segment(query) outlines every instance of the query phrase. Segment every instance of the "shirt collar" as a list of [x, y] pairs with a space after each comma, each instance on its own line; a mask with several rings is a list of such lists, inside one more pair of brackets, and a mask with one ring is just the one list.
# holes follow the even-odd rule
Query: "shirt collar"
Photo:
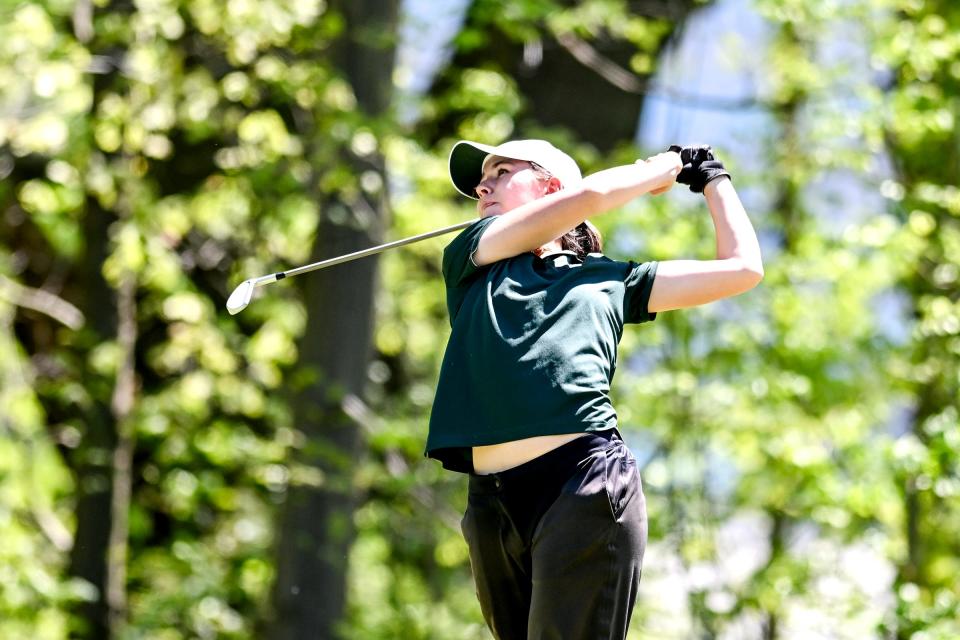
[[568, 266], [571, 264], [579, 264], [583, 261], [580, 260], [575, 252], [567, 250], [563, 250], [554, 252], [540, 258], [556, 267]]

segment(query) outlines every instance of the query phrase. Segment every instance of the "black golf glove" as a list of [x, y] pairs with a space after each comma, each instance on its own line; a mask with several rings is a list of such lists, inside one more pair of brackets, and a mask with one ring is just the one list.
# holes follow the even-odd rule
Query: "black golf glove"
[[697, 193], [702, 193], [707, 183], [715, 179], [725, 176], [730, 179], [730, 175], [725, 169], [722, 163], [714, 157], [709, 145], [699, 145], [682, 147], [678, 145], [671, 145], [669, 151], [677, 152], [680, 156], [683, 167], [675, 180], [679, 183], [688, 185], [691, 191]]

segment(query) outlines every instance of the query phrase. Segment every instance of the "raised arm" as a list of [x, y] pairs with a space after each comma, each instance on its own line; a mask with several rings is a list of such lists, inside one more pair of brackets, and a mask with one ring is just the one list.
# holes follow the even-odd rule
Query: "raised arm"
[[700, 305], [742, 293], [755, 287], [763, 278], [763, 269], [759, 245], [755, 231], [729, 178], [723, 177], [707, 183], [704, 193], [716, 232], [716, 260], [668, 260], [659, 263], [648, 304], [649, 311], [658, 312]]
[[598, 172], [585, 177], [579, 185], [562, 189], [526, 203], [500, 215], [484, 232], [473, 258], [476, 265], [483, 265], [534, 250], [568, 232], [590, 216], [614, 209], [643, 194], [668, 188], [673, 184], [681, 169], [680, 156], [674, 152], [666, 152], [632, 165], [620, 166]]

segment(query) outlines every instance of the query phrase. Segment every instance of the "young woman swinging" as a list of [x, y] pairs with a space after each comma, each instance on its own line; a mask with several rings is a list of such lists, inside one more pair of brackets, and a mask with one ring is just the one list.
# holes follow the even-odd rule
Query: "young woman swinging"
[[[645, 501], [635, 459], [621, 438], [609, 393], [624, 325], [655, 320], [657, 313], [699, 305], [747, 291], [758, 284], [764, 275], [757, 238], [726, 170], [707, 147], [677, 147], [634, 164], [606, 169], [583, 178], [574, 160], [543, 140], [517, 140], [494, 147], [466, 141], [455, 144], [450, 157], [450, 175], [458, 191], [476, 200], [480, 218], [455, 238], [444, 251], [443, 271], [452, 330], [443, 361], [427, 442], [427, 455], [440, 460], [446, 468], [469, 474], [469, 499], [462, 523], [483, 615], [496, 639], [625, 639], [637, 594], [647, 533]], [[614, 261], [601, 254], [601, 237], [588, 219], [643, 195], [664, 193], [678, 181], [703, 194], [716, 231], [717, 254], [714, 260]]]

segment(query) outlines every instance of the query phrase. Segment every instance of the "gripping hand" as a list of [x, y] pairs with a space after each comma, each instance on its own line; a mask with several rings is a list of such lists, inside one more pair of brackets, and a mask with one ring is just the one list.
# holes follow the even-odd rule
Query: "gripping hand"
[[678, 145], [671, 145], [669, 150], [680, 154], [683, 167], [675, 180], [679, 183], [688, 185], [691, 191], [697, 193], [702, 193], [707, 183], [715, 179], [725, 176], [730, 179], [730, 175], [725, 169], [722, 163], [714, 157], [710, 145], [699, 145], [682, 147]]

